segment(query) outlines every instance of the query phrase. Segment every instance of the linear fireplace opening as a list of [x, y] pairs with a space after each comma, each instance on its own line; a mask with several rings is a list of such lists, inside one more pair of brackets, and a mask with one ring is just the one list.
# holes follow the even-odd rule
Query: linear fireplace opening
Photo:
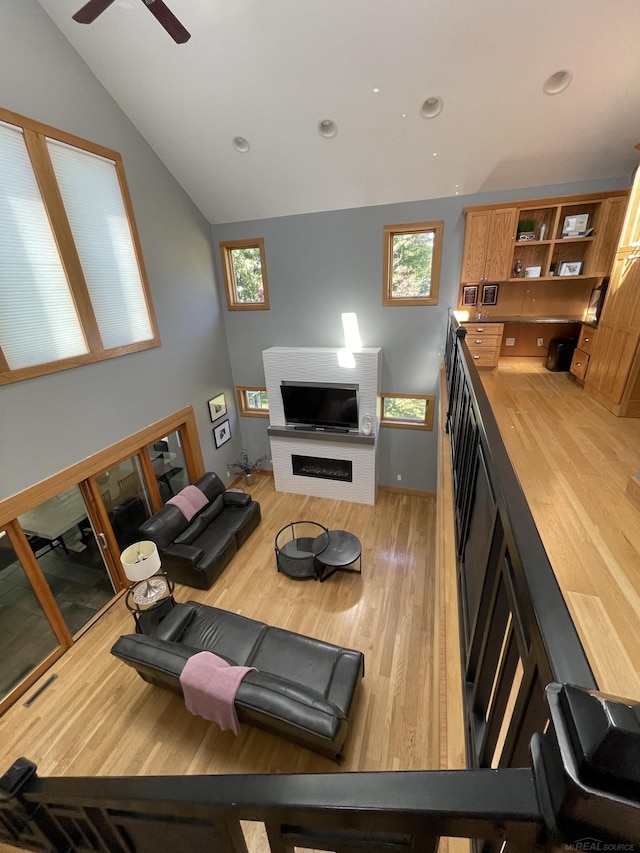
[[351, 460], [343, 460], [320, 457], [298, 455], [292, 454], [292, 466], [294, 475], [323, 479], [336, 480], [344, 482], [352, 482], [353, 476]]

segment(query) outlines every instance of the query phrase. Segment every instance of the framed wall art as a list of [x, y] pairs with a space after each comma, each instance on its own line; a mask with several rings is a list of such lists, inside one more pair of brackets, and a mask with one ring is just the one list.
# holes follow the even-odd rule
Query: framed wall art
[[219, 448], [231, 438], [230, 424], [228, 419], [217, 426], [213, 428], [213, 432], [216, 448]]
[[462, 303], [464, 306], [475, 305], [478, 300], [478, 285], [469, 285], [463, 287], [463, 292]]
[[215, 397], [208, 401], [209, 410], [211, 421], [213, 422], [226, 414], [227, 410], [224, 393], [220, 393]]
[[482, 292], [482, 305], [496, 305], [498, 296], [498, 284], [489, 284], [487, 285], [483, 285]]

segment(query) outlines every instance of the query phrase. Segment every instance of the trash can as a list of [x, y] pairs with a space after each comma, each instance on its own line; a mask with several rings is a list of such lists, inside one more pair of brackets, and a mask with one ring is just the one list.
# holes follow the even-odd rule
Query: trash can
[[551, 371], [569, 371], [573, 357], [573, 353], [577, 344], [577, 339], [567, 338], [555, 338], [550, 341], [548, 353], [545, 364], [546, 368]]

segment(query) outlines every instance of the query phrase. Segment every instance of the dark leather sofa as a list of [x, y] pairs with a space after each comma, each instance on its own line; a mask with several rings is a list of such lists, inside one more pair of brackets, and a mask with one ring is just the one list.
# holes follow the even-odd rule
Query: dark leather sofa
[[180, 508], [168, 503], [139, 527], [140, 537], [155, 542], [159, 551], [163, 568], [173, 581], [202, 589], [210, 587], [261, 520], [260, 505], [247, 494], [226, 491], [223, 483], [215, 473], [208, 472], [194, 483], [206, 496], [209, 502], [191, 521], [187, 521]]
[[119, 637], [110, 652], [138, 671], [144, 680], [155, 685], [168, 688], [182, 695], [179, 677], [188, 658], [199, 651], [211, 651], [231, 664], [257, 667], [257, 671], [248, 673], [242, 681], [236, 695], [235, 705], [239, 721], [256, 725], [338, 761], [349, 730], [349, 720], [355, 691], [364, 673], [364, 656], [361, 652], [344, 648], [268, 625], [227, 611], [190, 601], [185, 604], [177, 604], [150, 635], [138, 634]]

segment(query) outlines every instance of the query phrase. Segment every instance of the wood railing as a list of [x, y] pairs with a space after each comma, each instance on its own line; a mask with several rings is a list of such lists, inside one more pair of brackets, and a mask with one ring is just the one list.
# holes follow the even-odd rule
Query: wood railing
[[465, 340], [465, 330], [450, 312], [445, 355], [447, 396], [447, 429], [450, 437], [461, 640], [466, 720], [467, 761], [470, 767], [501, 767], [526, 766], [529, 762], [529, 744], [534, 733], [546, 730], [548, 717], [543, 688], [555, 680], [594, 689], [597, 685], [501, 437], [494, 415]]

